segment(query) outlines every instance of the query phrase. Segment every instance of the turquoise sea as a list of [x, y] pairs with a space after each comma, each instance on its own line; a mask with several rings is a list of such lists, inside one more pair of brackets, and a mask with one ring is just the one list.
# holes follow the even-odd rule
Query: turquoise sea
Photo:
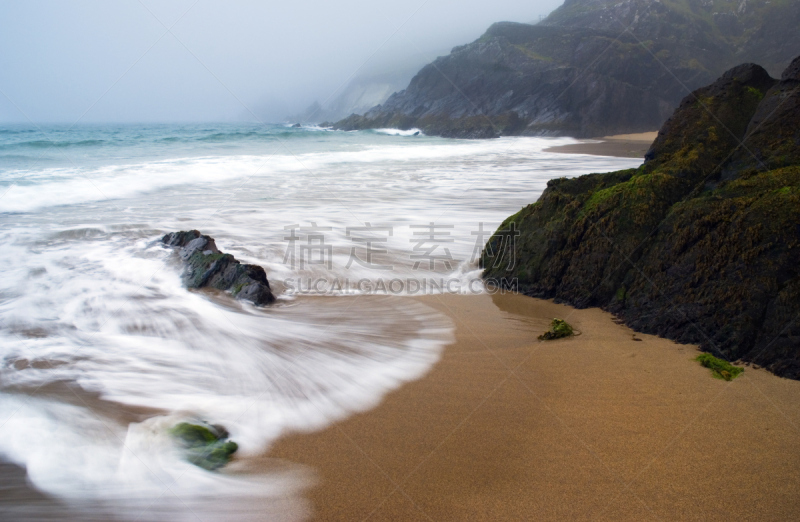
[[[288, 432], [318, 430], [353, 413], [374, 407], [386, 393], [428, 372], [453, 336], [451, 320], [409, 297], [423, 293], [485, 293], [475, 256], [504, 218], [537, 199], [550, 179], [638, 166], [639, 160], [543, 152], [546, 147], [574, 142], [569, 138], [507, 138], [483, 141], [452, 140], [393, 130], [346, 132], [278, 124], [167, 124], [159, 125], [0, 126], [0, 458], [2, 507], [16, 519], [194, 519], [200, 509], [204, 520], [229, 519], [235, 505], [237, 518], [300, 520], [307, 514], [302, 492], [312, 483], [313, 471], [285, 465], [270, 472], [255, 464], [276, 438]], [[219, 293], [189, 291], [181, 286], [178, 257], [158, 241], [168, 231], [196, 229], [215, 238], [219, 249], [265, 268], [279, 302], [259, 309]], [[167, 433], [176, 422], [194, 419], [224, 425], [241, 449], [225, 473], [207, 472], [184, 461]]]

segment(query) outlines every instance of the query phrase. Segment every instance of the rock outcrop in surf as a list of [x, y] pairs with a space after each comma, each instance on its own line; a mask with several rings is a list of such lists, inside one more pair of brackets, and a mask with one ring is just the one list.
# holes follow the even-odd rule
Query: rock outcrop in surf
[[690, 90], [708, 84], [734, 64], [756, 60], [777, 75], [800, 49], [800, 2], [714, 2], [707, 0], [568, 0], [539, 25], [502, 22], [493, 25], [476, 41], [456, 48], [421, 69], [405, 89], [362, 115], [354, 114], [334, 124], [342, 131], [375, 128], [421, 129], [426, 135], [462, 138], [488, 138], [511, 135], [552, 135], [586, 137], [649, 131], [660, 127]]
[[697, 345], [723, 358], [753, 362], [783, 376], [800, 380], [800, 93], [800, 58], [796, 58], [778, 81], [757, 65], [747, 64], [733, 68], [715, 82], [688, 95], [661, 130], [641, 168], [550, 181], [539, 200], [508, 219], [486, 245], [482, 259], [485, 278], [528, 295], [559, 300], [580, 308], [599, 306], [616, 314], [634, 329]]
[[213, 288], [230, 292], [235, 298], [250, 301], [257, 305], [264, 305], [274, 302], [275, 298], [270, 288], [264, 269], [260, 266], [241, 263], [231, 255], [220, 252], [216, 246], [214, 239], [195, 230], [168, 233], [161, 239], [164, 244], [171, 247], [179, 248], [179, 255], [185, 264], [185, 268], [182, 278], [185, 285], [189, 288]]
[[170, 434], [180, 445], [186, 460], [197, 466], [210, 471], [216, 470], [228, 464], [238, 449], [238, 444], [229, 439], [229, 434], [224, 427], [198, 421], [193, 423], [183, 422], [170, 429]]

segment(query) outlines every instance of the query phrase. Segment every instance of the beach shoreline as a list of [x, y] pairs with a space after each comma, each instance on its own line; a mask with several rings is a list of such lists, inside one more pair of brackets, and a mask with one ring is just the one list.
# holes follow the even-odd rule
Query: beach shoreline
[[551, 152], [571, 154], [582, 154], [634, 158], [643, 158], [658, 134], [656, 131], [643, 133], [609, 136], [587, 140], [583, 140], [579, 143], [551, 147], [543, 150], [545, 152]]
[[[456, 326], [456, 341], [446, 348], [441, 360], [427, 375], [389, 394], [379, 406], [314, 433], [286, 435], [271, 448], [267, 457], [303, 465], [317, 474], [317, 483], [306, 492], [316, 520], [500, 520], [523, 519], [711, 519], [744, 518], [791, 519], [800, 517], [800, 493], [792, 486], [800, 481], [800, 383], [751, 368], [732, 382], [718, 380], [696, 362], [697, 347], [634, 332], [599, 309], [582, 310], [516, 294], [467, 296], [447, 295], [413, 298], [449, 316]], [[554, 316], [569, 320], [581, 335], [548, 343], [536, 340]]]

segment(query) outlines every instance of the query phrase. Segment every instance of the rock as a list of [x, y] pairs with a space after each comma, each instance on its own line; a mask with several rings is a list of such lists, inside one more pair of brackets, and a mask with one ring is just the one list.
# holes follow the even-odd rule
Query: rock
[[749, 122], [746, 133], [746, 143], [734, 152], [733, 158], [726, 167], [723, 179], [733, 179], [758, 170], [779, 168], [800, 163], [800, 127], [797, 122], [800, 121], [800, 56], [783, 72], [781, 82], [773, 82], [772, 86], [759, 92], [762, 98], [757, 110]]
[[[756, 363], [779, 375], [800, 380], [800, 230], [800, 158], [798, 146], [800, 122], [796, 92], [786, 89], [800, 81], [771, 79], [759, 66], [747, 64], [728, 70], [719, 80], [687, 96], [660, 132], [641, 168], [551, 181], [538, 201], [506, 220], [487, 245], [481, 260], [485, 277], [494, 284], [537, 297], [550, 298], [579, 307], [599, 306], [615, 314], [635, 330], [697, 345], [718, 357]], [[496, 258], [513, 224], [518, 233], [513, 263]]]
[[782, 74], [781, 79], [783, 81], [789, 81], [793, 80], [796, 81], [800, 81], [800, 57], [796, 57], [792, 62]]
[[[406, 129], [419, 128], [427, 135], [460, 138], [493, 138], [506, 135], [565, 135], [584, 137], [651, 130], [662, 123], [680, 97], [680, 87], [672, 76], [651, 64], [631, 74], [643, 57], [637, 52], [627, 53], [622, 49], [635, 49], [637, 44], [632, 37], [599, 31], [509, 23], [495, 24], [476, 42], [454, 49], [449, 56], [440, 58], [423, 68], [404, 91], [394, 94], [383, 104], [372, 109], [361, 116], [353, 115], [336, 123], [335, 128], [349, 130], [383, 127]], [[658, 85], [670, 87], [674, 91], [665, 98]], [[686, 81], [698, 72], [683, 72], [681, 78]], [[620, 49], [604, 54], [610, 43]]]
[[299, 123], [297, 123], [291, 126], [294, 128], [300, 128], [303, 126]]
[[755, 64], [742, 64], [727, 71], [717, 80], [708, 86], [700, 88], [684, 98], [678, 108], [662, 127], [645, 158], [648, 162], [652, 162], [650, 166], [671, 164], [682, 167], [681, 158], [696, 150], [695, 145], [701, 142], [705, 144], [702, 158], [698, 158], [704, 165], [693, 159], [691, 169], [704, 176], [720, 167], [722, 162], [746, 135], [747, 128], [766, 92], [777, 83], [762, 67]]
[[238, 450], [238, 446], [235, 442], [228, 440], [228, 432], [222, 427], [200, 423], [193, 423], [183, 422], [171, 429], [170, 433], [178, 442], [183, 449], [187, 460], [193, 464], [205, 469], [212, 471], [224, 466], [231, 460], [233, 454]]
[[800, 2], [765, 2], [739, 13], [734, 5], [701, 4], [690, 8], [671, 0], [577, 0], [566, 2], [539, 25], [502, 22], [493, 25], [476, 42], [454, 48], [451, 53], [423, 67], [405, 88], [368, 111], [344, 118], [333, 126], [342, 130], [390, 127], [404, 129], [419, 128], [427, 135], [462, 138], [490, 138], [508, 135], [567, 135], [579, 138], [648, 131], [661, 126], [688, 91], [707, 84], [732, 65], [758, 57], [774, 75], [784, 68], [800, 47]]
[[188, 288], [201, 288], [208, 287], [231, 292], [234, 297], [252, 302], [257, 305], [264, 305], [274, 302], [275, 298], [271, 291], [264, 269], [258, 265], [242, 264], [231, 255], [220, 252], [216, 246], [213, 238], [202, 234], [197, 230], [168, 233], [161, 239], [165, 245], [180, 249], [178, 253], [186, 265], [182, 278]]

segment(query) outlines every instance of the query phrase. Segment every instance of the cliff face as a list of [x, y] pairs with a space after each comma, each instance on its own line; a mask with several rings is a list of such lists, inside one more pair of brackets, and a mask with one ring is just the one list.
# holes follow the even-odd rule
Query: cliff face
[[766, 57], [771, 67], [784, 67], [800, 46], [800, 3], [779, 0], [740, 2], [719, 0], [569, 0], [539, 25], [496, 23], [477, 41], [461, 47], [425, 66], [413, 79], [406, 90], [393, 94], [387, 101], [362, 115], [353, 115], [337, 123], [335, 127], [346, 130], [381, 127], [419, 128], [428, 134], [450, 137], [482, 138], [503, 135], [566, 135], [581, 137], [652, 130], [662, 124], [688, 90], [706, 84], [731, 65], [753, 56]]
[[[622, 29], [628, 26], [640, 40], [669, 41], [682, 41], [686, 47], [724, 55], [727, 64], [751, 61], [761, 64], [771, 74], [777, 76], [797, 52], [800, 41], [796, 28], [800, 22], [800, 3], [793, 0], [565, 0], [564, 4], [550, 15], [543, 23], [549, 25], [603, 29]], [[702, 57], [696, 58], [707, 65]]]
[[[781, 375], [800, 379], [800, 82], [798, 57], [779, 80], [772, 79], [763, 68], [749, 63], [732, 69], [715, 82], [687, 96], [661, 130], [641, 168], [551, 181], [539, 200], [508, 219], [488, 243], [482, 259], [486, 278], [532, 296], [558, 299], [578, 307], [599, 306], [618, 314], [633, 329], [695, 344], [718, 355], [758, 363]], [[513, 224], [520, 233], [513, 254], [506, 239]]]

